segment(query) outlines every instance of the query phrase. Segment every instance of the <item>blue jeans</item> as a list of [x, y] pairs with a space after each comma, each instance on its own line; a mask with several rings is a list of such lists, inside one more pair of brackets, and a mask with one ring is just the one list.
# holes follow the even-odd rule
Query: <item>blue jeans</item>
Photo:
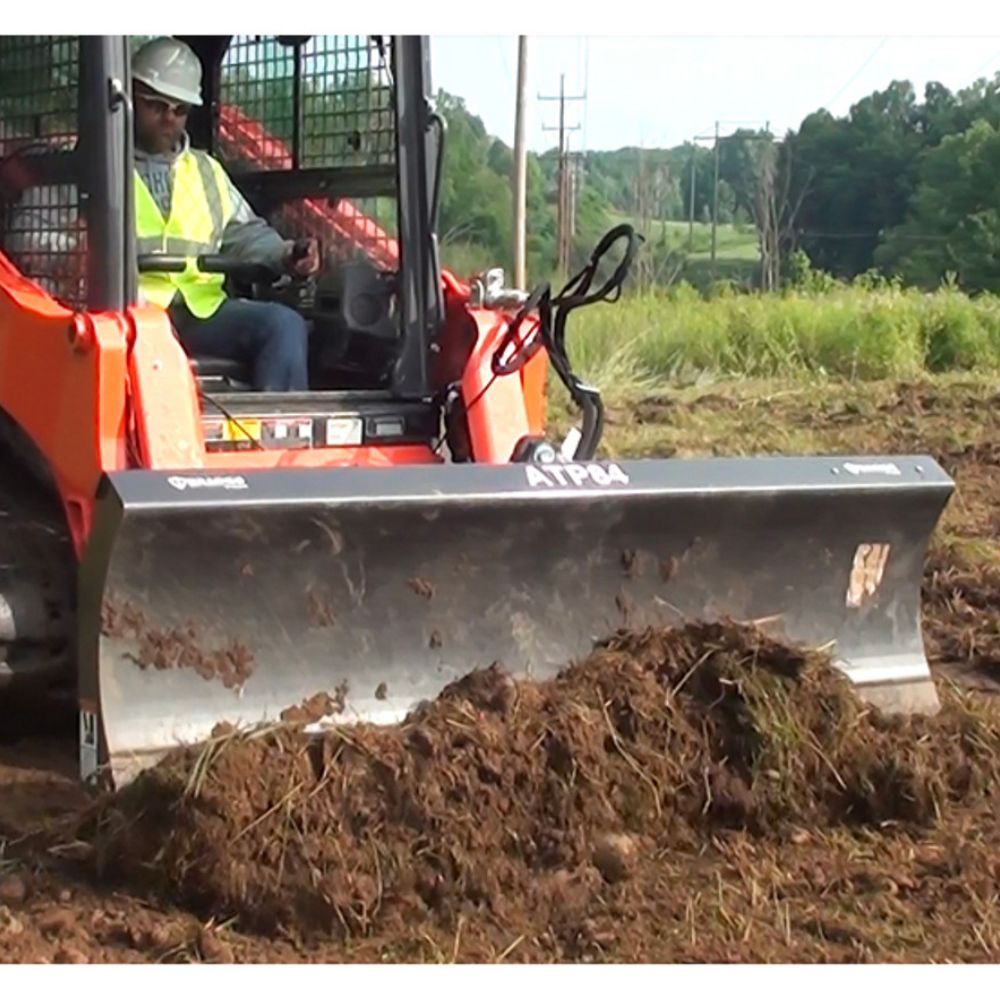
[[308, 389], [308, 328], [302, 316], [283, 304], [229, 298], [210, 318], [202, 320], [191, 315], [181, 302], [169, 310], [181, 343], [190, 355], [224, 358], [245, 363], [252, 367], [253, 390], [258, 391], [304, 391]]

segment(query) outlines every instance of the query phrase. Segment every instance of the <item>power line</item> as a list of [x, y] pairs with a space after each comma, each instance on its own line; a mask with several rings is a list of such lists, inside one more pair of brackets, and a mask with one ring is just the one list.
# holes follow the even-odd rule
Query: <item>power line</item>
[[[797, 230], [797, 235], [802, 236], [832, 240], [843, 239], [865, 239], [880, 238], [889, 234], [883, 231], [842, 233], [807, 230]], [[956, 237], [946, 234], [922, 233], [905, 233], [897, 232], [892, 234], [894, 239], [924, 242], [925, 241], [950, 241]]]
[[890, 36], [885, 36], [855, 72], [840, 89], [837, 93], [826, 105], [831, 108], [839, 98], [847, 89], [860, 75], [874, 59], [890, 39]]
[[[585, 95], [589, 89], [589, 35], [584, 38], [584, 91]], [[582, 149], [585, 154], [587, 150], [587, 124], [588, 102], [584, 101], [583, 110]]]
[[979, 78], [980, 74], [990, 66], [1000, 55], [1000, 49], [996, 52], [992, 54], [986, 62], [972, 74], [973, 81]]
[[514, 214], [514, 265], [515, 287], [520, 289], [526, 287], [526, 154], [526, 92], [528, 49], [528, 36], [518, 36], [518, 69], [516, 95], [513, 170]]
[[495, 41], [499, 50], [504, 71], [509, 83], [511, 91], [515, 91], [515, 84], [507, 62], [506, 54], [504, 49], [503, 42], [500, 36], [494, 36]]

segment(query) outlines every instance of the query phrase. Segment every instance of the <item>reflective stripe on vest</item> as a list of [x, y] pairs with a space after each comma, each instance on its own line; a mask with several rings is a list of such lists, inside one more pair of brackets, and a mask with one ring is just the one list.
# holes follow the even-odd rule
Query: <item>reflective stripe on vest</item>
[[144, 301], [167, 308], [178, 290], [190, 312], [199, 319], [211, 316], [225, 300], [223, 275], [201, 273], [193, 260], [200, 254], [218, 252], [223, 232], [232, 215], [227, 179], [222, 167], [205, 152], [188, 150], [171, 165], [172, 196], [169, 218], [165, 220], [141, 176], [135, 171], [136, 217], [136, 245], [138, 254], [162, 253], [188, 257], [187, 270], [179, 273], [140, 273], [139, 290]]

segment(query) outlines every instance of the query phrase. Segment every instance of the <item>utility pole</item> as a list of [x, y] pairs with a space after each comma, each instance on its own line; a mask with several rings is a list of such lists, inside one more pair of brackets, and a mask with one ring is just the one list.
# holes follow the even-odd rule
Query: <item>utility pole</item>
[[540, 101], [559, 101], [559, 129], [543, 126], [543, 131], [559, 131], [557, 217], [557, 270], [561, 273], [568, 273], [571, 241], [571, 233], [568, 164], [568, 145], [566, 133], [579, 130], [579, 125], [567, 127], [565, 123], [565, 105], [567, 101], [577, 101], [586, 100], [586, 94], [570, 96], [565, 95], [565, 74], [560, 75], [560, 91], [558, 96], [549, 96], [537, 95]]
[[526, 288], [526, 182], [525, 101], [527, 66], [527, 36], [518, 36], [518, 60], [515, 123], [513, 175], [514, 211], [514, 287], [520, 289]]
[[[574, 163], [576, 156], [569, 151], [569, 137], [567, 133], [560, 160], [559, 183], [559, 229], [560, 235], [557, 265], [561, 273], [568, 273], [570, 266], [572, 239], [575, 229]], [[580, 130], [578, 126], [565, 130], [568, 132]]]
[[[734, 136], [720, 137], [720, 124], [739, 125], [757, 124], [759, 128], [759, 122], [733, 120], [725, 122], [716, 121], [713, 134], [693, 136], [693, 143], [703, 140], [714, 140], [714, 166], [711, 253], [712, 274], [714, 278], [717, 247], [718, 205], [719, 191], [720, 155], [720, 142]], [[694, 195], [696, 150], [692, 149], [692, 157], [691, 190], [689, 232], [689, 246], [693, 239]], [[766, 131], [769, 131], [769, 120], [766, 125]]]
[[[567, 153], [567, 218], [568, 222], [567, 229], [567, 235], [569, 240], [576, 236], [576, 210], [580, 176], [580, 153]], [[571, 247], [571, 242], [566, 245]]]
[[[636, 224], [640, 232], [650, 232], [650, 217], [649, 190], [644, 143], [644, 139], [640, 139], [635, 187], [634, 215]], [[647, 255], [640, 255], [636, 262], [638, 288], [643, 289], [651, 282], [652, 274], [650, 267], [651, 262]]]
[[714, 167], [714, 184], [711, 243], [711, 260], [712, 276], [714, 280], [715, 273], [717, 238], [718, 210], [719, 178], [720, 149], [719, 142], [719, 121], [715, 122]]
[[692, 144], [691, 161], [690, 186], [689, 209], [689, 224], [688, 247], [689, 252], [693, 251], [693, 229], [695, 206], [695, 197], [696, 177], [697, 145], [693, 140]]
[[693, 227], [695, 208], [695, 198], [697, 147], [697, 142], [715, 139], [715, 171], [714, 194], [712, 222], [712, 263], [714, 276], [714, 268], [716, 245], [716, 224], [718, 197], [719, 167], [719, 122], [715, 122], [715, 133], [695, 135], [692, 140], [691, 181], [691, 191], [689, 209], [689, 250], [693, 249]]

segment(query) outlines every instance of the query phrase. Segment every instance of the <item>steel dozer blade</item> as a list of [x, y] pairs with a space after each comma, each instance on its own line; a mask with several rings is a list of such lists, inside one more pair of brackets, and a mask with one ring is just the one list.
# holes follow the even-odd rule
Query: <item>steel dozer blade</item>
[[842, 457], [665, 460], [554, 466], [493, 465], [173, 474], [133, 471], [107, 476], [102, 486], [89, 550], [81, 567], [80, 616], [81, 767], [85, 778], [99, 773], [120, 786], [176, 745], [202, 742], [221, 721], [240, 727], [266, 722], [322, 692], [343, 706], [335, 721], [393, 722], [470, 670], [499, 661], [515, 677], [549, 678], [616, 629], [714, 619], [769, 620], [777, 635], [799, 644], [829, 645], [837, 662], [873, 701], [904, 710], [932, 710], [937, 706], [920, 632], [920, 588], [925, 549], [955, 484], [929, 456]]

